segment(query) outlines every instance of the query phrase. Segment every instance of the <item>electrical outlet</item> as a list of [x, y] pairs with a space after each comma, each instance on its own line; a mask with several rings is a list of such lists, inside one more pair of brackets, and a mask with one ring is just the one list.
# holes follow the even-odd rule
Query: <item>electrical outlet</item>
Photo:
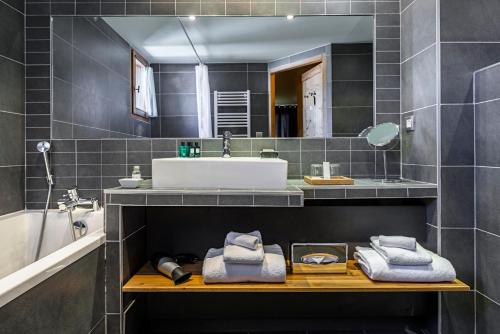
[[415, 117], [416, 116], [413, 115], [409, 116], [404, 119], [405, 129], [408, 132], [415, 131]]

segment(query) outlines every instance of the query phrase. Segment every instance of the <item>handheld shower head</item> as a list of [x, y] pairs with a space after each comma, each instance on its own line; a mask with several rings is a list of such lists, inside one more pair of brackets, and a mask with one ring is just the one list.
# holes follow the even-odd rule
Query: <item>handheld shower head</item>
[[44, 141], [37, 143], [37, 150], [42, 153], [48, 152], [49, 151], [51, 146], [49, 142], [45, 141]]
[[47, 152], [49, 151], [51, 146], [49, 142], [45, 141], [44, 141], [37, 143], [37, 150], [43, 154], [43, 157], [46, 171], [47, 181], [50, 186], [54, 185], [52, 174], [51, 176], [50, 170], [49, 161]]

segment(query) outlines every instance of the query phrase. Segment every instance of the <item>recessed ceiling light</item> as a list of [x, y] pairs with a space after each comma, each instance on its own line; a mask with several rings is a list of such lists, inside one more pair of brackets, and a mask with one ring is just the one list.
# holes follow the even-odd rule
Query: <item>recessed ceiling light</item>
[[294, 16], [292, 15], [287, 15], [286, 19], [287, 17], [287, 20], [293, 20], [294, 18]]
[[189, 20], [193, 21], [196, 20], [196, 16], [192, 15], [190, 15], [189, 18]]

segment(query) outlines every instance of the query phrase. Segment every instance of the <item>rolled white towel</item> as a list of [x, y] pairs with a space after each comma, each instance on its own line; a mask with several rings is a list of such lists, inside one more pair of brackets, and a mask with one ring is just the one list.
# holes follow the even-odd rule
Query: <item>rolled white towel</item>
[[223, 252], [223, 258], [226, 263], [254, 265], [255, 264], [261, 264], [264, 259], [264, 249], [263, 245], [259, 243], [255, 250], [250, 249], [236, 245], [228, 245], [224, 247]]
[[260, 231], [255, 231], [247, 233], [241, 233], [232, 231], [227, 234], [224, 245], [236, 245], [250, 249], [256, 250], [258, 245], [263, 243], [262, 238]]
[[419, 244], [417, 242], [416, 251], [407, 250], [407, 249], [388, 247], [381, 246], [378, 237], [371, 237], [371, 245], [375, 251], [377, 251], [387, 263], [394, 265], [406, 265], [410, 266], [417, 265], [426, 265], [432, 262], [432, 258], [429, 252]]
[[377, 281], [406, 282], [436, 282], [453, 281], [456, 277], [456, 273], [452, 265], [448, 260], [429, 251], [433, 262], [427, 265], [411, 266], [401, 266], [388, 264], [373, 248], [361, 247], [357, 246], [354, 255], [363, 270], [370, 279]]
[[411, 237], [399, 236], [387, 236], [381, 235], [379, 236], [380, 246], [389, 247], [408, 249], [409, 250], [416, 251], [417, 245], [416, 239]]
[[263, 262], [259, 265], [250, 265], [226, 263], [223, 258], [224, 249], [210, 249], [205, 257], [203, 267], [203, 277], [205, 283], [226, 283], [249, 282], [261, 282], [278, 283], [285, 282], [286, 278], [286, 265], [282, 250], [279, 245], [264, 246], [265, 256]]

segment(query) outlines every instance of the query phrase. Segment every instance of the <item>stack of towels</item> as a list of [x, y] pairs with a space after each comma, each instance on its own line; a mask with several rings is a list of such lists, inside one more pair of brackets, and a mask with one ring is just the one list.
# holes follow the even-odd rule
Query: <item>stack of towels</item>
[[217, 249], [213, 248], [209, 250], [204, 260], [203, 269], [204, 283], [226, 283], [249, 282], [265, 282], [276, 283], [285, 282], [286, 278], [286, 262], [280, 245], [263, 245], [261, 233], [258, 231], [247, 233], [230, 232], [226, 237], [224, 248]]
[[385, 236], [381, 235], [377, 237], [371, 237], [371, 248], [363, 247], [356, 247], [356, 251], [354, 255], [363, 270], [371, 279], [379, 281], [420, 282], [434, 282], [453, 281], [456, 277], [456, 273], [452, 265], [449, 261], [426, 249], [416, 242], [416, 239], [402, 236]]

